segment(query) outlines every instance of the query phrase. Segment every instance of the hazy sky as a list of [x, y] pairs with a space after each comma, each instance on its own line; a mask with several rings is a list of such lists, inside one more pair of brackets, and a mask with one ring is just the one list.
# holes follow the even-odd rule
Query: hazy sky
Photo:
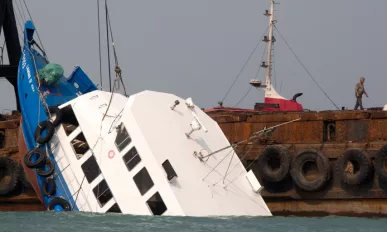
[[[267, 27], [269, 19], [262, 14], [269, 6], [269, 0], [194, 0], [109, 0], [108, 4], [118, 56], [127, 90], [131, 94], [147, 89], [173, 93], [182, 97], [192, 97], [195, 104], [207, 108], [216, 106], [218, 101], [222, 99]], [[370, 98], [363, 98], [364, 107], [382, 106], [387, 103], [387, 92], [383, 86], [387, 86], [386, 69], [387, 53], [386, 0], [290, 0], [280, 0], [276, 6], [277, 28], [306, 67], [337, 105], [353, 108], [355, 103], [354, 91], [355, 85], [361, 76], [366, 77], [365, 86]], [[70, 73], [74, 65], [80, 65], [95, 83], [99, 83], [98, 37], [97, 28], [97, 0], [26, 0], [39, 34], [51, 62], [58, 63], [64, 67], [66, 76]], [[334, 109], [332, 105], [308, 75], [279, 36], [275, 33], [277, 41], [275, 48], [275, 70], [276, 90], [289, 99], [296, 93], [301, 92], [305, 94], [298, 99], [306, 108], [319, 110]], [[262, 42], [224, 102], [224, 106], [234, 106], [249, 89], [249, 80], [254, 78], [266, 44]], [[0, 109], [15, 109], [15, 102], [5, 95], [14, 95], [5, 79], [0, 81]], [[104, 1], [100, 1], [102, 22], [103, 76], [104, 82], [103, 86], [108, 90], [108, 84], [104, 16]], [[252, 108], [255, 102], [263, 102], [263, 92], [253, 89], [238, 107]], [[264, 70], [261, 70], [257, 79], [264, 80]], [[21, 4], [21, 0], [14, 0], [14, 4]], [[16, 9], [16, 17], [22, 19]]]

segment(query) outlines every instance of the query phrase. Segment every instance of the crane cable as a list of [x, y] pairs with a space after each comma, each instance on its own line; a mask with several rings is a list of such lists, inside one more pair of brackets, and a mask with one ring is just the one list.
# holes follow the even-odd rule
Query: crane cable
[[283, 37], [281, 33], [279, 32], [278, 28], [274, 25], [275, 28], [282, 39], [288, 47], [299, 62], [308, 74], [310, 77], [320, 89], [325, 95], [334, 106], [339, 110], [339, 108], [328, 95], [318, 83], [308, 70], [306, 68], [299, 58], [298, 57], [294, 52], [287, 42]]
[[99, 0], [97, 0], [97, 9], [98, 27], [98, 36], [99, 54], [99, 64], [100, 86], [101, 91], [103, 88], [102, 71], [102, 63], [101, 46], [101, 40], [100, 17], [100, 5]]
[[[234, 108], [240, 104], [247, 96], [251, 90], [253, 86], [251, 84], [249, 88], [246, 92], [242, 98], [233, 106]], [[262, 66], [259, 66], [258, 70], [255, 75], [255, 80], [259, 79], [258, 78], [258, 75], [260, 71]], [[263, 52], [262, 59], [261, 57], [261, 62], [262, 62], [266, 53], [265, 51], [266, 51], [267, 44], [266, 42], [265, 48]]]
[[226, 93], [221, 102], [222, 104], [229, 93], [232, 88], [235, 84], [237, 80], [238, 79], [245, 68], [247, 64], [253, 55], [261, 41], [262, 41], [263, 36], [265, 35], [269, 27], [267, 27], [267, 28], [263, 34], [259, 39], [254, 49], [251, 53], [249, 57], [246, 61], [242, 68], [238, 74], [234, 81]]
[[[119, 65], [118, 58], [115, 47], [115, 43], [114, 41], [112, 29], [111, 24], [111, 22], [107, 6], [106, 4], [106, 10], [107, 18], [109, 26], [110, 33], [111, 35], [113, 51], [115, 62], [115, 67], [116, 77], [115, 84], [118, 78], [123, 87], [125, 96], [128, 96], [126, 92], [126, 90], [125, 86], [123, 82], [122, 75], [122, 71]], [[119, 81], [118, 83], [118, 89], [119, 87]]]

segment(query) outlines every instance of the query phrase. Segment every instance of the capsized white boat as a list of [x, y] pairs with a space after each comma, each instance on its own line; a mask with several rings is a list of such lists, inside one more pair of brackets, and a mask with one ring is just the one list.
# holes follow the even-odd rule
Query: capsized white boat
[[111, 93], [102, 91], [94, 91], [78, 97], [60, 106], [62, 113], [62, 125], [58, 128], [52, 143], [55, 160], [72, 195], [76, 196], [75, 204], [80, 211], [101, 212], [120, 212], [128, 214], [153, 215], [185, 215], [189, 216], [238, 215], [270, 216], [271, 213], [259, 193], [262, 188], [252, 171], [247, 172], [232, 147], [211, 155], [212, 152], [230, 145], [217, 123], [192, 102], [190, 98], [185, 100], [172, 94], [149, 91], [143, 91], [128, 98], [119, 94], [114, 94], [111, 100]]
[[24, 166], [27, 172], [33, 170], [33, 175], [28, 177], [48, 210], [62, 211], [111, 212], [140, 215], [222, 216], [232, 215], [267, 216], [272, 215], [260, 194], [262, 188], [252, 170], [248, 173], [217, 123], [192, 102], [190, 98], [185, 100], [172, 94], [149, 91], [144, 91], [130, 96], [99, 90], [80, 67], [76, 67], [69, 77], [59, 76], [58, 80], [44, 78], [45, 72], [55, 71], [56, 66], [34, 48], [36, 44], [33, 38], [35, 28], [31, 20], [26, 22], [24, 32], [24, 46], [18, 73], [18, 86], [19, 100], [22, 111], [22, 123], [23, 137], [28, 151], [24, 159]]

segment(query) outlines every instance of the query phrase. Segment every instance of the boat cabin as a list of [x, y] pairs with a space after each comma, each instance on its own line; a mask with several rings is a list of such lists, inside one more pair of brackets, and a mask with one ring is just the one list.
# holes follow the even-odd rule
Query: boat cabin
[[[61, 105], [62, 121], [51, 142], [52, 153], [57, 165], [56, 183], [67, 189], [68, 199], [73, 199], [72, 207], [81, 211], [96, 212], [113, 212], [142, 215], [189, 215], [194, 216], [217, 215], [271, 215], [259, 192], [261, 187], [252, 172], [248, 175], [243, 165], [232, 149], [227, 149], [212, 155], [210, 153], [230, 145], [217, 123], [201, 110], [194, 106], [190, 99], [185, 100], [170, 94], [148, 91], [141, 92], [127, 98], [121, 95], [102, 91], [94, 91]], [[199, 158], [208, 155], [205, 159]]]

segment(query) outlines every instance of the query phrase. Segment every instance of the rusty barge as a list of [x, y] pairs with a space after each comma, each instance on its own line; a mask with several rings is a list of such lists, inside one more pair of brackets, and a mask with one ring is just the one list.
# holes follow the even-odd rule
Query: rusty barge
[[264, 188], [262, 195], [274, 215], [355, 215], [387, 215], [387, 171], [386, 167], [387, 147], [387, 132], [381, 128], [387, 128], [387, 111], [376, 110], [354, 111], [296, 112], [236, 112], [224, 111], [220, 109], [208, 113], [217, 121], [231, 143], [235, 143], [262, 129], [299, 118], [300, 120], [277, 128], [266, 137], [255, 141], [239, 145], [236, 150], [240, 157], [244, 157], [245, 165], [250, 167], [257, 175]]
[[[256, 109], [252, 110], [242, 109], [216, 108], [206, 111], [212, 118], [217, 121], [231, 143], [236, 143], [250, 136], [261, 129], [268, 133], [256, 140], [240, 144], [236, 148], [237, 155], [241, 157], [246, 167], [253, 170], [264, 187], [262, 194], [273, 215], [350, 215], [379, 216], [387, 214], [387, 191], [386, 146], [387, 134], [384, 130], [387, 126], [387, 112], [380, 109], [357, 111], [340, 110], [334, 111], [305, 111], [296, 100], [301, 94], [296, 94], [292, 100], [285, 99], [276, 92], [271, 83], [271, 45], [275, 41], [272, 30], [274, 23], [274, 1], [270, 0], [273, 8], [263, 14], [269, 17], [270, 33], [262, 39], [268, 44], [268, 62], [262, 62], [261, 67], [266, 69], [266, 80], [264, 85], [257, 81], [252, 81], [251, 85], [258, 88], [265, 87], [265, 104], [256, 104]], [[0, 174], [0, 211], [45, 211], [42, 203], [25, 177], [21, 165], [26, 149], [18, 146], [20, 135], [20, 114], [16, 111], [11, 114], [0, 115], [0, 162], [2, 166]], [[12, 0], [0, 1], [0, 9], [4, 9], [5, 14], [0, 23], [0, 27], [7, 25], [4, 29], [10, 65], [0, 65], [0, 76], [5, 78], [16, 88], [16, 70], [21, 52], [20, 44], [16, 42], [17, 32]], [[265, 131], [265, 128], [288, 122], [297, 119], [301, 120]]]
[[[274, 0], [270, 0], [270, 9], [263, 12], [269, 19], [269, 34], [261, 39], [267, 46], [267, 61], [262, 61], [260, 68], [265, 69], [265, 82], [254, 80], [250, 81], [252, 87], [263, 88], [265, 93], [264, 102], [255, 104], [254, 109], [228, 108], [219, 103], [220, 107], [205, 110], [220, 126], [230, 142], [235, 145], [236, 154], [243, 160], [246, 168], [254, 170], [264, 188], [262, 195], [273, 215], [334, 215], [383, 216], [387, 215], [387, 115], [386, 106], [363, 110], [349, 110], [341, 109], [328, 97], [338, 110], [330, 111], [312, 111], [304, 110], [302, 105], [296, 101], [303, 93], [298, 93], [290, 100], [283, 97], [277, 93], [272, 83], [272, 57], [275, 40], [274, 31], [277, 21], [274, 16]], [[257, 137], [252, 140], [244, 140], [250, 136]], [[309, 72], [305, 69], [308, 74], [314, 79]], [[255, 136], [259, 130], [259, 136]]]
[[19, 150], [18, 142], [21, 131], [20, 122], [20, 113], [14, 112], [11, 114], [4, 114], [0, 115], [0, 184], [0, 211], [41, 211], [45, 210], [41, 202], [27, 179], [22, 167], [22, 161], [25, 154]]

